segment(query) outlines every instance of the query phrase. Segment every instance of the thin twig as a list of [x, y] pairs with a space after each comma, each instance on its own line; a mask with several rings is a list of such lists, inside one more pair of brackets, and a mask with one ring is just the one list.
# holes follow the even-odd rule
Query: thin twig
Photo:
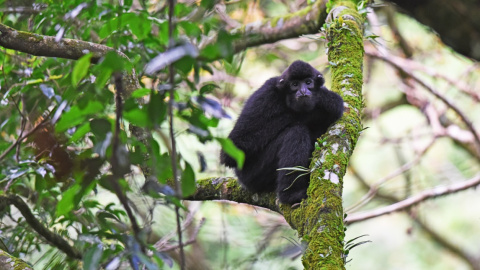
[[[173, 175], [177, 197], [178, 199], [182, 199], [182, 192], [180, 180], [178, 177], [177, 166], [177, 160], [176, 145], [173, 127], [173, 104], [175, 100], [174, 95], [174, 74], [175, 76], [173, 64], [169, 65], [169, 66], [169, 81], [170, 85], [169, 94], [168, 110], [169, 120], [169, 130], [171, 141], [172, 152], [171, 153], [171, 160]], [[180, 211], [179, 206], [175, 204], [175, 210], [177, 226], [178, 242], [180, 258], [180, 269], [183, 270], [185, 269], [185, 258], [182, 240], [182, 233], [180, 217]], [[169, 48], [172, 48], [174, 45], [173, 35], [174, 29], [174, 18], [175, 0], [168, 0], [169, 14], [168, 18], [169, 32]]]
[[474, 127], [472, 123], [460, 109], [452, 102], [430, 86], [416, 75], [410, 71], [408, 64], [410, 60], [402, 59], [402, 58], [391, 55], [386, 56], [372, 50], [366, 50], [366, 53], [370, 56], [380, 59], [387, 63], [402, 71], [414, 80], [423, 87], [429, 92], [439, 99], [446, 105], [454, 111], [461, 119], [470, 131], [474, 137], [477, 148], [480, 153], [480, 138]]
[[[178, 245], [164, 245], [164, 246], [157, 249], [158, 251], [165, 252], [174, 250], [180, 248], [181, 246], [185, 246], [190, 245], [196, 242], [198, 234], [201, 228], [204, 224], [206, 220], [205, 218], [202, 218], [190, 237], [189, 240], [188, 240], [181, 245], [177, 244]], [[185, 225], [184, 228], [185, 230]]]
[[121, 155], [118, 151], [122, 146], [120, 144], [120, 123], [122, 116], [123, 109], [122, 94], [124, 90], [122, 83], [122, 76], [120, 72], [116, 72], [114, 75], [114, 81], [116, 89], [115, 96], [116, 110], [116, 114], [115, 127], [112, 145], [112, 155], [111, 160], [112, 170], [113, 174], [111, 183], [117, 196], [124, 208], [131, 222], [133, 231], [136, 237], [140, 234], [140, 228], [132, 211], [128, 203], [128, 200], [118, 181], [121, 176], [121, 172], [124, 170], [119, 159], [124, 157], [118, 156]]
[[[159, 240], [154, 244], [154, 246], [157, 250], [162, 248], [164, 246], [177, 234], [176, 230], [165, 235]], [[184, 231], [193, 221], [197, 210], [189, 210], [187, 215], [183, 221], [182, 226], [182, 231]]]

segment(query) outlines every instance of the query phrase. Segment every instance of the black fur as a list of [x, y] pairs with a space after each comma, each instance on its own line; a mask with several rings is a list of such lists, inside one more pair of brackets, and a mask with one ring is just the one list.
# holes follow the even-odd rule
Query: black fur
[[308, 168], [316, 139], [326, 132], [327, 128], [341, 117], [343, 113], [343, 100], [339, 95], [329, 90], [324, 86], [324, 79], [320, 72], [307, 63], [300, 61], [295, 61], [285, 70], [281, 76], [270, 79], [248, 99], [229, 137], [237, 147], [245, 152], [245, 162], [242, 170], [236, 169], [236, 161], [222, 151], [221, 156], [221, 162], [227, 166], [234, 168], [240, 182], [249, 190], [256, 193], [276, 191], [281, 203], [290, 204], [296, 203], [307, 197], [306, 193], [309, 183], [309, 175], [300, 177], [294, 182], [299, 173], [289, 174], [289, 171], [277, 171], [278, 168], [301, 166]]

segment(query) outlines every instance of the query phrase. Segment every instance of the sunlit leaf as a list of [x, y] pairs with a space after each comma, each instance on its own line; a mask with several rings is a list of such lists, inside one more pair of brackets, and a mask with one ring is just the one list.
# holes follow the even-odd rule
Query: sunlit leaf
[[129, 13], [123, 15], [121, 19], [125, 19], [129, 14], [128, 18], [128, 22], [125, 22], [130, 26], [129, 28], [136, 37], [141, 40], [146, 38], [150, 32], [152, 27], [152, 23], [147, 17], [142, 14]]
[[145, 88], [141, 88], [136, 90], [131, 94], [131, 97], [136, 98], [138, 98], [146, 96], [150, 94], [152, 90], [150, 89]]

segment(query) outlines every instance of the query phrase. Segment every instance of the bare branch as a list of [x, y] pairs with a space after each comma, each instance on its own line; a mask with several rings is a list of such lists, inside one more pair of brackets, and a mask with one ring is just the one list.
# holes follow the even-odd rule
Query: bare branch
[[409, 198], [394, 204], [381, 208], [370, 211], [366, 211], [361, 213], [357, 213], [349, 215], [345, 220], [346, 224], [351, 224], [356, 222], [365, 220], [387, 214], [398, 211], [404, 210], [424, 201], [445, 195], [452, 194], [457, 192], [462, 191], [475, 186], [480, 185], [480, 174], [471, 179], [460, 183], [456, 183], [449, 186], [441, 186], [428, 190], [421, 192], [418, 194]]
[[[476, 258], [476, 257], [463, 250], [451, 241], [444, 236], [438, 233], [429, 226], [420, 218], [410, 210], [406, 209], [409, 214], [410, 218], [415, 222], [426, 235], [430, 237], [448, 251], [464, 260], [467, 264], [468, 263], [473, 270], [480, 270], [480, 258]], [[386, 200], [391, 203], [396, 203], [400, 201], [399, 199], [392, 195], [380, 192], [375, 195], [375, 198], [379, 199]], [[350, 170], [361, 185], [368, 190], [371, 188], [370, 186], [360, 174], [356, 171], [354, 167], [350, 166]]]
[[365, 51], [368, 55], [382, 60], [390, 64], [396, 68], [402, 71], [414, 80], [423, 87], [429, 92], [439, 99], [446, 105], [454, 111], [461, 119], [463, 121], [474, 137], [477, 148], [480, 153], [480, 138], [474, 127], [472, 123], [460, 109], [452, 102], [418, 77], [418, 76], [411, 72], [408, 66], [410, 60], [405, 59], [391, 55], [386, 56], [379, 53], [371, 49]]

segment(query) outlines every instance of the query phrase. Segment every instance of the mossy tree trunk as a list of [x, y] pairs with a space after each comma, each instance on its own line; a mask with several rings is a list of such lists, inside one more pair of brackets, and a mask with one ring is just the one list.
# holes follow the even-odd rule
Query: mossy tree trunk
[[362, 128], [361, 119], [361, 111], [363, 104], [361, 91], [362, 87], [363, 39], [363, 20], [357, 11], [357, 4], [353, 1], [330, 1], [329, 15], [327, 22], [328, 57], [332, 70], [332, 90], [342, 95], [345, 102], [345, 112], [343, 117], [320, 138], [310, 166], [313, 170], [311, 177], [311, 182], [308, 192], [308, 200], [304, 201], [300, 207], [296, 209], [282, 206], [281, 209], [287, 221], [295, 228], [306, 245], [306, 249], [302, 259], [305, 269], [344, 269], [346, 255], [344, 251], [344, 229], [342, 199], [343, 179], [349, 160]]

